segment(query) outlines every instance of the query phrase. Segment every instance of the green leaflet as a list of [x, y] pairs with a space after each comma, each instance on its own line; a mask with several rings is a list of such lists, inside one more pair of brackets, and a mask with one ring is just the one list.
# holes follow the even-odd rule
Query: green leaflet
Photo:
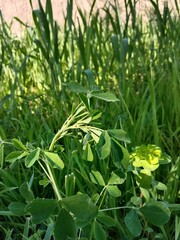
[[58, 217], [56, 221], [54, 230], [55, 240], [63, 240], [72, 239], [76, 239], [76, 228], [75, 221], [72, 216], [66, 209], [62, 208], [60, 212], [59, 213]]
[[141, 208], [140, 207], [140, 211], [146, 218], [150, 223], [156, 226], [160, 226], [165, 224], [169, 221], [171, 213], [169, 209], [166, 205], [165, 203], [161, 202], [154, 202], [156, 201], [148, 203], [146, 205]]
[[142, 227], [137, 213], [133, 208], [125, 217], [124, 221], [127, 227], [131, 233], [134, 237], [138, 237], [141, 233], [142, 231]]
[[28, 168], [30, 168], [39, 158], [40, 153], [40, 149], [38, 148], [34, 150], [28, 154], [25, 160], [25, 166]]
[[96, 146], [96, 148], [99, 158], [103, 160], [104, 159], [108, 157], [111, 151], [111, 140], [109, 135], [107, 131], [103, 131], [101, 135], [100, 136], [99, 141]]
[[40, 223], [46, 220], [53, 212], [57, 206], [57, 200], [53, 199], [34, 199], [34, 200], [30, 202], [27, 206], [27, 211], [29, 211], [31, 213], [32, 217], [32, 222], [35, 224]]
[[50, 152], [44, 151], [45, 156], [48, 161], [60, 169], [63, 169], [64, 168], [64, 164], [63, 162], [57, 153]]

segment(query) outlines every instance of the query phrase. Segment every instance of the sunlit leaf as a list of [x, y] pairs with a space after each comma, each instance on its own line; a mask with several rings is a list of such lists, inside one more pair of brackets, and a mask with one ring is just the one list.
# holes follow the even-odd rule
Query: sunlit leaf
[[34, 150], [28, 154], [25, 160], [25, 166], [28, 168], [30, 168], [39, 158], [40, 153], [40, 149], [38, 148]]
[[93, 154], [91, 149], [91, 145], [88, 143], [87, 143], [84, 151], [82, 157], [83, 159], [89, 161], [93, 161]]
[[148, 202], [150, 198], [149, 191], [145, 189], [140, 187], [141, 192], [144, 198], [145, 198]]
[[55, 167], [56, 165], [59, 169], [63, 169], [64, 167], [64, 163], [63, 162], [57, 153], [50, 152], [46, 151], [44, 151], [46, 157], [49, 162], [50, 162], [54, 165], [55, 163]]
[[106, 187], [109, 194], [114, 197], [120, 197], [121, 196], [121, 192], [118, 188], [117, 186], [109, 185]]
[[100, 172], [92, 170], [90, 174], [90, 178], [92, 182], [98, 185], [105, 186], [105, 183], [103, 178]]
[[23, 143], [19, 140], [14, 138], [13, 140], [12, 138], [13, 145], [19, 150], [27, 151], [27, 150]]
[[142, 199], [141, 198], [137, 196], [133, 196], [132, 198], [131, 196], [131, 200], [132, 204], [137, 205], [139, 205], [139, 207], [142, 201]]
[[14, 151], [10, 153], [6, 156], [5, 161], [8, 162], [12, 163], [15, 162], [15, 161], [20, 159], [28, 155], [28, 152], [16, 151]]
[[91, 93], [91, 96], [95, 97], [102, 100], [109, 102], [115, 102], [120, 100], [113, 94], [111, 93], [103, 93], [99, 92], [101, 93]]
[[116, 139], [120, 141], [123, 141], [129, 143], [130, 141], [129, 137], [128, 137], [126, 132], [124, 130], [120, 129], [109, 129], [107, 130], [109, 134], [109, 135]]
[[97, 143], [99, 142], [100, 135], [102, 134], [102, 130], [97, 129], [93, 128], [90, 128], [90, 133], [94, 141]]
[[167, 190], [167, 186], [164, 184], [160, 182], [153, 180], [152, 183], [153, 187], [157, 189], [162, 191], [166, 191]]
[[122, 171], [118, 170], [113, 172], [112, 173], [108, 182], [109, 185], [112, 184], [118, 185], [116, 184], [122, 184], [125, 180], [126, 176]]

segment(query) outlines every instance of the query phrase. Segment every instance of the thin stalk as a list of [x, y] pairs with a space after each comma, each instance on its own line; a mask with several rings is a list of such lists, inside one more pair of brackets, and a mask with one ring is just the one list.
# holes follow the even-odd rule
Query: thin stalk
[[93, 239], [94, 231], [94, 225], [95, 221], [93, 221], [90, 233], [89, 240], [92, 240]]
[[164, 226], [160, 226], [160, 228], [163, 234], [163, 238], [164, 240], [168, 240], [169, 238], [168, 237], [165, 229]]
[[55, 180], [55, 176], [54, 176], [53, 172], [48, 163], [46, 163], [46, 165], [48, 172], [50, 178], [49, 179], [51, 183], [55, 193], [58, 200], [61, 200], [62, 199], [61, 195], [57, 186], [57, 184]]
[[46, 161], [47, 160], [44, 160], [47, 170], [45, 168], [41, 163], [39, 160], [39, 164], [48, 178], [51, 183], [52, 186], [54, 190], [54, 192], [58, 200], [61, 200], [62, 198], [58, 188], [57, 185], [53, 171], [53, 169], [51, 169], [49, 165]]
[[[96, 200], [95, 205], [96, 205], [104, 191], [106, 190], [106, 185], [102, 190], [100, 194], [99, 195], [98, 199]], [[103, 196], [103, 198], [104, 198], [104, 197]], [[101, 204], [100, 203], [100, 205], [101, 205]]]
[[50, 177], [48, 173], [44, 167], [39, 160], [39, 164], [48, 178], [50, 179]]
[[127, 206], [123, 207], [117, 207], [104, 209], [100, 209], [99, 212], [112, 211], [113, 210], [126, 209], [132, 209], [139, 210], [139, 208], [132, 206]]

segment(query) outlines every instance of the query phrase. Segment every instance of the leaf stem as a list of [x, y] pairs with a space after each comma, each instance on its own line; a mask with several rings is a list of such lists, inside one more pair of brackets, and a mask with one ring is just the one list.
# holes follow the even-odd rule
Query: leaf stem
[[48, 169], [49, 179], [50, 181], [54, 190], [56, 196], [58, 200], [61, 200], [62, 199], [61, 195], [57, 186], [57, 184], [55, 180], [55, 176], [54, 176], [53, 172], [48, 163], [46, 163], [47, 171]]
[[100, 209], [99, 212], [112, 211], [113, 210], [126, 209], [134, 209], [138, 210], [139, 208], [132, 206], [127, 206], [123, 207], [117, 207], [104, 209]]

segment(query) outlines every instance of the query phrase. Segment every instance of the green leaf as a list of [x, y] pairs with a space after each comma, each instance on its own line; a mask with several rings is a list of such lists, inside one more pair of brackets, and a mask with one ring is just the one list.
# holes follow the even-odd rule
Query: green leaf
[[116, 225], [116, 223], [115, 219], [114, 219], [106, 214], [107, 213], [99, 212], [97, 218], [97, 220], [104, 224], [105, 225], [109, 227], [112, 227]]
[[102, 100], [109, 102], [115, 102], [120, 100], [113, 94], [111, 93], [91, 93], [91, 96], [95, 97]]
[[90, 133], [92, 137], [96, 144], [97, 142], [98, 144], [101, 134], [102, 134], [102, 130], [98, 129], [90, 128], [89, 131], [90, 129]]
[[34, 150], [26, 157], [25, 161], [25, 165], [28, 169], [29, 168], [39, 159], [40, 152], [40, 149], [38, 148]]
[[99, 141], [96, 146], [96, 148], [98, 155], [100, 159], [104, 159], [109, 156], [109, 155], [111, 151], [111, 140], [109, 136], [107, 131], [103, 131], [101, 135], [100, 136]]
[[57, 206], [57, 200], [53, 199], [35, 199], [27, 205], [27, 210], [31, 213], [32, 217], [32, 221], [35, 225], [36, 224], [40, 223], [46, 220], [53, 212]]
[[79, 93], [86, 93], [87, 92], [86, 88], [83, 87], [83, 86], [76, 82], [71, 82], [67, 84], [68, 89], [72, 92]]
[[139, 206], [140, 206], [140, 205], [142, 201], [142, 199], [140, 197], [134, 196], [130, 198], [132, 199], [131, 200], [132, 204]]
[[111, 149], [111, 154], [114, 165], [118, 168], [122, 168], [122, 164], [123, 154], [122, 149], [120, 147], [118, 142], [116, 141], [111, 141], [111, 147], [112, 151]]
[[127, 135], [127, 134], [124, 130], [120, 129], [109, 129], [107, 130], [109, 134], [109, 135], [116, 139], [120, 141], [123, 141], [129, 143], [131, 142], [128, 136]]
[[145, 198], [148, 202], [150, 198], [149, 191], [145, 189], [140, 187], [140, 190], [144, 198]]
[[121, 49], [120, 54], [121, 52], [120, 56], [121, 62], [125, 62], [127, 53], [128, 53], [129, 49], [128, 38], [123, 38], [121, 41], [120, 46], [121, 44]]
[[54, 23], [53, 14], [51, 0], [46, 0], [46, 14], [48, 17], [48, 19], [51, 25], [52, 28], [53, 26], [53, 21]]
[[6, 156], [5, 161], [8, 162], [15, 162], [18, 158], [20, 155], [21, 157], [22, 151], [14, 151], [10, 153]]
[[91, 145], [88, 143], [87, 143], [84, 151], [82, 157], [84, 160], [91, 161], [92, 163], [93, 159], [93, 154], [91, 149]]
[[90, 224], [90, 221], [89, 220], [85, 221], [78, 219], [76, 219], [76, 226], [77, 228], [81, 228], [81, 229], [85, 227]]
[[149, 202], [151, 203], [146, 203], [146, 205], [140, 208], [140, 211], [150, 223], [156, 226], [160, 226], [165, 224], [169, 221], [171, 213], [169, 209], [165, 203], [161, 202]]
[[55, 240], [61, 240], [76, 239], [76, 227], [75, 222], [72, 216], [66, 209], [62, 208], [60, 212], [59, 213], [58, 217], [56, 221], [54, 230]]
[[107, 238], [106, 232], [104, 230], [100, 224], [96, 221], [94, 223], [94, 238], [97, 240], [106, 240]]
[[84, 104], [88, 110], [90, 110], [89, 101], [86, 95], [82, 93], [79, 93], [79, 96], [81, 100]]
[[153, 180], [152, 183], [153, 187], [159, 190], [163, 191], [167, 191], [167, 186], [164, 184], [160, 182]]
[[106, 187], [109, 194], [114, 197], [120, 197], [121, 196], [121, 192], [118, 188], [117, 186], [113, 186], [109, 185]]
[[13, 140], [12, 138], [12, 142], [15, 147], [19, 150], [27, 151], [27, 150], [23, 143], [19, 140], [14, 138]]
[[134, 237], [138, 237], [141, 233], [142, 231], [142, 227], [137, 213], [133, 208], [125, 217], [124, 221], [128, 229]]
[[60, 169], [63, 169], [64, 167], [64, 163], [63, 162], [57, 153], [55, 153], [44, 151], [46, 158], [49, 162], [51, 162]]
[[124, 183], [126, 177], [125, 173], [121, 172], [123, 171], [117, 170], [113, 172], [112, 173], [108, 182], [108, 185], [115, 184], [115, 185]]
[[112, 149], [112, 154], [115, 166], [118, 168], [122, 168], [122, 166], [127, 170], [129, 166], [129, 162], [130, 158], [129, 157], [129, 153], [127, 149], [122, 146], [119, 142], [114, 139], [113, 138], [111, 143]]
[[101, 174], [100, 173], [100, 172], [92, 170], [90, 174], [90, 178], [92, 182], [98, 185], [105, 186], [105, 183], [103, 178]]
[[46, 178], [45, 178], [41, 180], [40, 179], [39, 184], [44, 187], [45, 187], [51, 182]]
[[120, 50], [120, 45], [119, 41], [118, 36], [117, 34], [114, 34], [111, 38], [113, 48], [115, 57], [118, 62], [120, 62], [120, 55], [121, 57]]
[[95, 84], [94, 72], [93, 74], [92, 70], [88, 69], [87, 69], [83, 71], [85, 72], [83, 73], [85, 73], [90, 86], [92, 89], [92, 86], [96, 85]]
[[14, 215], [19, 216], [24, 216], [26, 213], [26, 204], [19, 202], [14, 202], [10, 203], [8, 207], [9, 209]]
[[28, 152], [16, 151], [14, 151], [10, 153], [6, 156], [5, 161], [8, 162], [12, 163], [15, 162], [15, 161], [20, 159], [28, 155]]
[[90, 221], [95, 217], [96, 217], [98, 213], [98, 209], [97, 206], [94, 205], [91, 200], [87, 195], [83, 194], [79, 195], [76, 195], [65, 198], [61, 200], [62, 206], [68, 210], [69, 212], [73, 213], [76, 218], [82, 221]]
[[129, 168], [129, 163], [130, 157], [129, 159], [129, 154], [128, 150], [121, 145], [120, 144], [121, 151], [122, 149], [123, 155], [122, 164], [124, 168], [125, 169], [127, 170], [128, 166]]
[[149, 189], [151, 186], [152, 180], [152, 176], [149, 176], [143, 173], [140, 173], [138, 177], [137, 175], [137, 182], [139, 186], [140, 187], [145, 189]]
[[161, 157], [159, 161], [159, 164], [163, 164], [161, 165], [167, 164], [171, 162], [171, 157], [165, 153], [162, 153]]
[[34, 195], [27, 182], [25, 182], [21, 185], [20, 190], [21, 197], [22, 195], [24, 197], [27, 202], [28, 200], [28, 202], [33, 200], [34, 199]]

